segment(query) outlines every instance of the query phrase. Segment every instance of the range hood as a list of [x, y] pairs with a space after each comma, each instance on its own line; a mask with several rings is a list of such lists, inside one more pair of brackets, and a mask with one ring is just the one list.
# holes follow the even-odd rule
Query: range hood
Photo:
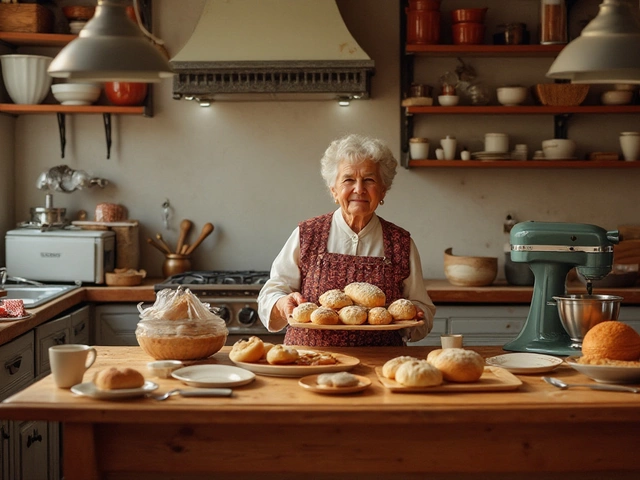
[[200, 18], [191, 37], [182, 49], [170, 62], [174, 71], [173, 98], [196, 99], [202, 106], [211, 101], [312, 100], [370, 98], [370, 78], [374, 72], [374, 63], [353, 38], [343, 21], [335, 0], [207, 0]]

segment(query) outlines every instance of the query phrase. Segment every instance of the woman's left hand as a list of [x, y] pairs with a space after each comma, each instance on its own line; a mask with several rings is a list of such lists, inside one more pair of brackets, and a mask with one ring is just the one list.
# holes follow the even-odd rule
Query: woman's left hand
[[281, 319], [288, 320], [289, 316], [291, 316], [293, 311], [295, 307], [302, 303], [306, 302], [305, 298], [298, 292], [294, 292], [282, 297], [276, 302], [275, 307]]
[[416, 316], [416, 320], [420, 320], [424, 319], [425, 315], [423, 310], [420, 308], [416, 306], [416, 312], [417, 310]]

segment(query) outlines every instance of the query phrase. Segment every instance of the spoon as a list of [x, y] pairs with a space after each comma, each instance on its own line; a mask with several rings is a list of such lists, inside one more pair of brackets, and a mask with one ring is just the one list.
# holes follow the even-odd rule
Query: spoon
[[175, 389], [159, 395], [148, 395], [152, 398], [159, 401], [163, 401], [174, 395], [178, 394], [184, 397], [227, 397], [232, 395], [232, 389], [228, 388], [209, 388], [207, 389], [203, 388], [196, 390], [187, 390]]
[[176, 248], [176, 253], [180, 254], [183, 253], [182, 250], [186, 240], [186, 238], [192, 226], [192, 222], [187, 219], [183, 219], [180, 225], [180, 233]]
[[207, 222], [203, 227], [199, 237], [194, 243], [190, 245], [185, 254], [186, 255], [190, 255], [200, 244], [207, 236], [213, 232], [214, 228], [213, 224]]
[[584, 387], [589, 388], [594, 390], [615, 391], [623, 392], [640, 393], [640, 388], [637, 388], [619, 385], [605, 384], [568, 384], [558, 378], [545, 376], [541, 378], [546, 382], [552, 385], [561, 389], [566, 389], [572, 387]]

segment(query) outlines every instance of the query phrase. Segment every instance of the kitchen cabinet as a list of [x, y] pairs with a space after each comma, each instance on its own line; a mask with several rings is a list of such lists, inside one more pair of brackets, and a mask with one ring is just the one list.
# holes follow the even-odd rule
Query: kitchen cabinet
[[[401, 145], [402, 157], [401, 162], [405, 167], [444, 168], [473, 168], [477, 169], [496, 168], [536, 169], [543, 168], [597, 168], [633, 169], [640, 168], [640, 162], [578, 160], [566, 161], [525, 161], [503, 160], [480, 161], [409, 159], [409, 140], [414, 134], [416, 121], [424, 122], [448, 116], [476, 116], [484, 122], [488, 115], [513, 116], [525, 119], [531, 116], [548, 116], [553, 120], [554, 138], [567, 138], [567, 123], [573, 115], [600, 115], [604, 116], [611, 115], [640, 115], [640, 105], [609, 106], [599, 105], [570, 106], [566, 107], [531, 105], [508, 107], [500, 105], [462, 105], [449, 107], [437, 106], [401, 106]], [[518, 58], [522, 59], [553, 58], [561, 51], [564, 45], [492, 45], [488, 44], [476, 45], [453, 45], [449, 44], [419, 45], [406, 43], [406, 18], [405, 7], [409, 4], [406, 0], [401, 3], [400, 17], [401, 21], [400, 35], [401, 53], [400, 70], [402, 99], [409, 97], [409, 90], [412, 83], [424, 83], [415, 75], [416, 63], [438, 58], [486, 58], [501, 59]], [[441, 8], [442, 18], [449, 14], [451, 7]], [[438, 88], [434, 88], [434, 104]], [[494, 6], [490, 1], [485, 3], [490, 7]], [[432, 145], [431, 150], [435, 150], [436, 146]]]
[[139, 319], [139, 312], [137, 308], [137, 304], [129, 303], [121, 304], [100, 304], [95, 307], [94, 322], [93, 328], [95, 333], [95, 345], [122, 346], [137, 346], [138, 344], [135, 334], [135, 330]]

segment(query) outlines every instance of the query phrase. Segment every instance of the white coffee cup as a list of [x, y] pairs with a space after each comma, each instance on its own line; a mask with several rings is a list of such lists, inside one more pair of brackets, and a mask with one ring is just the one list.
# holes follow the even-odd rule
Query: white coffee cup
[[443, 349], [450, 348], [463, 348], [463, 334], [446, 334], [441, 336], [441, 345]]
[[82, 383], [84, 374], [87, 369], [92, 366], [96, 359], [97, 355], [97, 351], [92, 346], [77, 344], [66, 344], [53, 346], [49, 348], [49, 357], [52, 374], [56, 385], [60, 388], [70, 388], [75, 385]]
[[621, 148], [623, 155], [625, 161], [633, 161], [640, 160], [640, 132], [621, 132], [619, 137], [620, 143]]

